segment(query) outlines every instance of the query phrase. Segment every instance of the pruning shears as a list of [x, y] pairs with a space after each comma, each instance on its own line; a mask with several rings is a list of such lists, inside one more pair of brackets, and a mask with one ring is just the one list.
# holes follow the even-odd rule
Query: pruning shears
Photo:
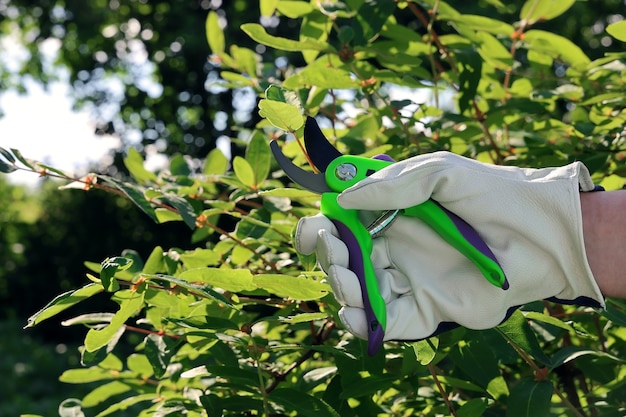
[[381, 155], [371, 158], [341, 154], [325, 137], [314, 118], [308, 116], [304, 128], [304, 138], [305, 148], [311, 161], [319, 173], [307, 171], [297, 166], [284, 155], [276, 141], [272, 141], [270, 145], [273, 155], [287, 176], [296, 183], [305, 188], [321, 195], [321, 213], [330, 219], [336, 227], [340, 238], [349, 249], [349, 269], [353, 271], [359, 279], [368, 326], [368, 354], [374, 355], [382, 345], [387, 325], [386, 320], [386, 304], [380, 293], [371, 257], [374, 237], [394, 221], [397, 215], [416, 217], [428, 225], [448, 243], [473, 262], [487, 280], [494, 285], [506, 290], [509, 285], [504, 273], [494, 254], [480, 236], [467, 222], [432, 199], [428, 200], [423, 203], [409, 208], [387, 211], [368, 228], [360, 220], [358, 210], [341, 208], [336, 199], [340, 193], [372, 174], [395, 162], [388, 155]]

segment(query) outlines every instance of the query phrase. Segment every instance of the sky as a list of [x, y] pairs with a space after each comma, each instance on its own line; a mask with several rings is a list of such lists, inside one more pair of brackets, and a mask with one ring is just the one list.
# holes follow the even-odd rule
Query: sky
[[[101, 160], [111, 149], [119, 146], [119, 139], [112, 136], [95, 136], [95, 128], [87, 112], [76, 112], [72, 110], [67, 85], [61, 82], [52, 84], [46, 92], [39, 84], [32, 82], [28, 84], [28, 94], [21, 96], [14, 91], [3, 92], [0, 96], [0, 106], [5, 116], [0, 118], [0, 146], [6, 149], [17, 148], [25, 158], [37, 160], [69, 173], [81, 173], [93, 162]], [[8, 179], [12, 182], [34, 185], [39, 181], [37, 174], [22, 172], [15, 172], [8, 175]]]
[[[21, 95], [12, 90], [0, 91], [0, 126], [0, 147], [7, 149], [14, 148], [20, 151], [25, 158], [36, 160], [69, 173], [82, 174], [92, 162], [100, 161], [111, 149], [119, 146], [119, 139], [112, 136], [95, 136], [95, 127], [86, 111], [80, 112], [72, 111], [72, 101], [69, 96], [70, 89], [67, 75], [58, 69], [57, 74], [59, 81], [52, 82], [45, 91], [41, 84], [33, 80], [24, 79], [27, 94]], [[13, 36], [9, 33], [0, 37], [0, 57], [6, 69], [11, 72], [18, 72], [22, 62], [29, 59], [29, 54], [21, 44], [18, 36]], [[50, 65], [60, 47], [58, 40], [51, 39], [41, 43], [40, 47], [44, 57], [43, 67]], [[35, 185], [40, 181], [37, 174], [18, 171], [6, 176], [11, 182]]]

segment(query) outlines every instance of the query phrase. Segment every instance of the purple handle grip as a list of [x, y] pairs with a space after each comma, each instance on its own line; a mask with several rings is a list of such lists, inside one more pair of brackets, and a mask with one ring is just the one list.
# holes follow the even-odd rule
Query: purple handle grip
[[[347, 246], [349, 253], [349, 269], [355, 273], [358, 278], [361, 290], [368, 328], [368, 353], [371, 357], [376, 354], [382, 345], [385, 332], [383, 325], [379, 322], [373, 310], [369, 297], [366, 285], [365, 276], [365, 256], [358, 241], [353, 233], [345, 224], [338, 220], [332, 220], [339, 233], [341, 239]], [[370, 255], [367, 254], [369, 260]]]

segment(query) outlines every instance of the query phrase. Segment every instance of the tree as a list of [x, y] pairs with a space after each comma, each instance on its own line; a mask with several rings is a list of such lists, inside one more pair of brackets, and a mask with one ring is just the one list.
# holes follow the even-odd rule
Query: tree
[[[180, 221], [193, 231], [197, 247], [188, 250], [157, 247], [145, 258], [131, 253], [113, 254], [92, 268], [85, 285], [60, 296], [29, 319], [33, 326], [96, 294], [108, 293], [119, 307], [112, 311], [78, 316], [64, 323], [88, 326], [81, 357], [84, 367], [65, 371], [60, 380], [70, 383], [96, 382], [100, 385], [83, 399], [64, 402], [62, 412], [93, 411], [105, 416], [137, 406], [137, 414], [245, 415], [454, 415], [477, 416], [622, 415], [623, 411], [624, 303], [608, 299], [608, 310], [600, 314], [585, 309], [539, 302], [524, 306], [498, 328], [481, 332], [459, 329], [416, 343], [387, 343], [376, 356], [367, 358], [365, 344], [343, 331], [336, 315], [338, 307], [313, 260], [293, 252], [290, 234], [299, 217], [317, 212], [318, 196], [293, 186], [272, 161], [267, 137], [275, 138], [295, 164], [307, 165], [299, 144], [305, 114], [315, 116], [344, 153], [371, 155], [383, 151], [398, 160], [423, 152], [445, 149], [490, 163], [540, 167], [583, 159], [597, 180], [611, 190], [623, 187], [623, 53], [612, 53], [592, 60], [579, 46], [546, 26], [572, 8], [573, 2], [528, 0], [516, 10], [514, 22], [492, 16], [504, 5], [489, 1], [486, 14], [461, 13], [449, 3], [438, 1], [351, 1], [324, 4], [279, 0], [260, 3], [264, 23], [283, 16], [300, 23], [298, 36], [277, 36], [270, 27], [253, 22], [242, 25], [240, 30], [266, 49], [301, 54], [302, 61], [269, 61], [254, 49], [243, 51], [224, 34], [218, 12], [208, 12], [205, 26], [213, 60], [219, 63], [222, 88], [252, 88], [259, 97], [261, 121], [238, 135], [247, 139], [245, 154], [229, 161], [218, 149], [210, 152], [196, 171], [174, 156], [169, 170], [155, 174], [144, 169], [138, 152], [129, 152], [125, 160], [132, 182], [97, 173], [70, 183], [70, 187], [105, 189], [123, 195], [156, 222]], [[5, 150], [1, 170], [51, 170]], [[626, 39], [624, 24], [616, 23], [606, 29], [615, 39]], [[120, 352], [118, 341], [129, 334], [134, 352]], [[233, 228], [219, 227], [219, 218], [232, 218]]]

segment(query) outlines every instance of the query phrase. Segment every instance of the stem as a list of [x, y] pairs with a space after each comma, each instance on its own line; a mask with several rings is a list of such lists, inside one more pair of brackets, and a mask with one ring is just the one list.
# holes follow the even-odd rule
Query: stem
[[171, 338], [174, 339], [179, 339], [182, 337], [178, 335], [164, 333], [160, 331], [154, 331], [137, 327], [128, 325], [124, 325], [126, 329], [135, 332], [149, 335], [152, 334], [158, 335]]
[[455, 417], [459, 417], [453, 405], [444, 389], [439, 380], [434, 366], [430, 362], [427, 366], [430, 373], [433, 378], [438, 389], [451, 414]]
[[256, 364], [257, 373], [259, 380], [259, 388], [262, 394], [263, 398], [263, 407], [265, 416], [270, 416], [269, 408], [269, 404], [268, 397], [269, 391], [265, 387], [265, 382], [262, 370], [259, 361], [259, 351], [253, 336], [250, 334], [250, 338], [252, 346], [252, 355], [254, 360]]

